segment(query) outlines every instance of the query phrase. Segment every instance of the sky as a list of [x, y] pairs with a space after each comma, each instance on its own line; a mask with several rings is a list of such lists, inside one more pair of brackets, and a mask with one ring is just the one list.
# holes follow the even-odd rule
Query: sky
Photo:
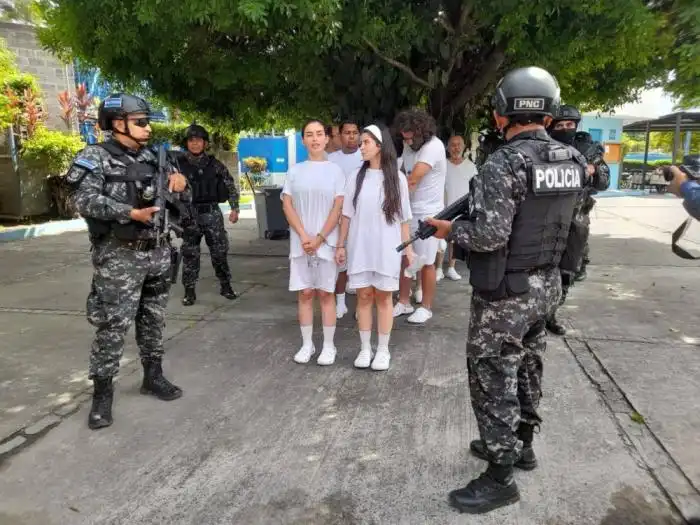
[[[674, 111], [674, 99], [663, 91], [660, 87], [655, 89], [647, 90], [643, 92], [639, 103], [626, 104], [622, 106], [615, 108], [615, 113], [634, 117], [655, 118], [675, 112]], [[699, 107], [694, 109], [700, 111]]]

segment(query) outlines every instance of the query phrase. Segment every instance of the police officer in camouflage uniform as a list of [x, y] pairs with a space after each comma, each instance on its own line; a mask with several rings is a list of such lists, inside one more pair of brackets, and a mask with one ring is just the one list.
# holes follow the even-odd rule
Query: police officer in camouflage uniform
[[186, 131], [186, 152], [178, 160], [181, 171], [185, 174], [192, 188], [191, 220], [185, 225], [182, 248], [183, 262], [182, 281], [185, 288], [185, 295], [182, 302], [185, 306], [193, 305], [196, 301], [195, 287], [199, 276], [200, 264], [200, 245], [203, 236], [210, 251], [212, 263], [215, 273], [220, 282], [220, 294], [231, 301], [238, 296], [231, 286], [231, 274], [227, 258], [229, 246], [228, 238], [219, 204], [228, 201], [231, 208], [228, 221], [236, 223], [239, 217], [239, 193], [234, 181], [224, 164], [205, 152], [209, 141], [209, 135], [206, 129], [193, 123]]
[[535, 468], [536, 460], [532, 446], [534, 429], [543, 421], [537, 411], [541, 395], [543, 356], [546, 345], [545, 318], [555, 307], [561, 295], [560, 262], [565, 248], [576, 201], [581, 192], [586, 162], [576, 150], [552, 140], [545, 130], [560, 104], [560, 88], [552, 75], [536, 66], [512, 70], [498, 82], [493, 102], [496, 125], [504, 134], [505, 143], [489, 156], [473, 180], [472, 200], [467, 220], [445, 221], [427, 220], [438, 229], [436, 236], [453, 240], [470, 251], [470, 282], [473, 288], [467, 351], [467, 362], [471, 399], [481, 438], [469, 444], [473, 455], [488, 461], [488, 469], [464, 488], [450, 492], [450, 504], [463, 512], [482, 513], [519, 501], [519, 492], [513, 477], [513, 467], [529, 470]]
[[[88, 423], [92, 430], [112, 425], [113, 378], [118, 372], [124, 344], [124, 336], [135, 320], [135, 334], [144, 371], [141, 393], [153, 395], [163, 400], [173, 400], [182, 396], [182, 390], [164, 377], [162, 369], [164, 320], [170, 285], [168, 278], [171, 264], [170, 239], [166, 234], [158, 242], [152, 217], [159, 209], [153, 206], [155, 194], [154, 176], [157, 172], [157, 155], [145, 146], [150, 136], [149, 107], [145, 100], [126, 94], [111, 94], [100, 104], [98, 118], [100, 128], [113, 136], [108, 142], [88, 146], [77, 155], [67, 175], [67, 180], [73, 188], [73, 203], [88, 225], [94, 271], [90, 293], [87, 300], [87, 319], [97, 329], [90, 356], [89, 376], [94, 384], [93, 398]], [[168, 164], [170, 191], [188, 199], [186, 178]]]
[[[583, 254], [580, 265], [575, 272], [562, 272], [562, 298], [559, 305], [563, 304], [574, 281], [580, 281], [586, 279], [586, 268], [589, 261], [589, 251], [590, 213], [596, 202], [592, 196], [599, 191], [607, 190], [610, 183], [610, 170], [604, 159], [604, 147], [599, 143], [594, 143], [590, 134], [586, 132], [577, 132], [577, 128], [582, 116], [576, 107], [569, 105], [562, 105], [559, 112], [549, 128], [550, 136], [560, 142], [575, 147], [588, 161], [587, 172], [589, 176], [586, 180], [583, 191], [577, 204], [577, 214], [580, 223], [586, 230]], [[547, 320], [547, 329], [554, 334], [563, 336], [567, 330], [558, 320], [555, 312]]]

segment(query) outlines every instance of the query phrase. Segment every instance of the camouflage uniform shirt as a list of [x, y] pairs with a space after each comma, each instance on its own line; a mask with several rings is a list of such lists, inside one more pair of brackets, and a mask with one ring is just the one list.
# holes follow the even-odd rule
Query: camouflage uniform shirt
[[[81, 216], [104, 221], [114, 221], [125, 225], [131, 221], [130, 213], [134, 206], [128, 203], [128, 183], [122, 182], [106, 182], [105, 174], [116, 175], [126, 175], [127, 164], [122, 160], [116, 157], [99, 145], [89, 145], [76, 156], [66, 176], [67, 181], [75, 188], [72, 199], [76, 209]], [[134, 162], [157, 165], [157, 156], [150, 148], [143, 148], [137, 151], [126, 149], [114, 140], [114, 144], [119, 145]], [[142, 231], [143, 238], [154, 238], [156, 234], [156, 229]], [[179, 195], [182, 201], [189, 201], [191, 193], [189, 189]], [[176, 171], [173, 165], [168, 165], [168, 171], [171, 173]]]

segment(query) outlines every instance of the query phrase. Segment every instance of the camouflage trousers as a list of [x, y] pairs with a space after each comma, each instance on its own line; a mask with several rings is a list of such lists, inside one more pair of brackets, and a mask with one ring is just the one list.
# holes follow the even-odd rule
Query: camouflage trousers
[[585, 244], [583, 249], [581, 262], [579, 266], [579, 270], [581, 266], [585, 267], [590, 261], [589, 256], [590, 249], [589, 247], [590, 227], [590, 212], [583, 214], [583, 221], [588, 227], [588, 232], [586, 236]]
[[209, 249], [212, 263], [216, 276], [221, 283], [227, 283], [231, 281], [231, 274], [227, 258], [229, 243], [222, 213], [216, 204], [211, 212], [195, 214], [193, 221], [184, 228], [182, 250], [182, 282], [185, 287], [194, 287], [199, 278], [201, 253], [200, 246], [203, 236]]
[[133, 321], [135, 321], [135, 337], [142, 358], [161, 358], [163, 354], [163, 333], [169, 290], [168, 274], [171, 262], [169, 246], [161, 247], [148, 251], [138, 251], [120, 244], [112, 238], [94, 245], [92, 253], [92, 259], [94, 271], [90, 293], [87, 300], [87, 319], [97, 329], [91, 350], [89, 372], [90, 378], [115, 376], [118, 372], [124, 345], [124, 338]]
[[511, 466], [517, 459], [522, 449], [522, 443], [515, 434], [520, 421], [535, 425], [542, 421], [537, 412], [541, 395], [541, 387], [543, 368], [543, 357], [546, 347], [545, 319], [554, 309], [559, 301], [561, 293], [561, 277], [558, 269], [533, 272], [529, 277], [530, 290], [524, 294], [497, 301], [487, 301], [476, 294], [472, 295], [469, 333], [467, 347], [467, 360], [471, 401], [481, 436], [492, 462]]

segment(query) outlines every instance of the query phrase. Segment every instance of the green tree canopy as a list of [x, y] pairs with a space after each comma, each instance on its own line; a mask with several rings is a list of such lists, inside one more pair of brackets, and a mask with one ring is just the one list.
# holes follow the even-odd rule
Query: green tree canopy
[[[157, 94], [186, 110], [196, 109], [217, 117], [234, 119], [238, 128], [260, 128], [262, 123], [295, 124], [306, 115], [391, 120], [396, 111], [408, 105], [424, 105], [438, 121], [442, 131], [463, 130], [470, 122], [484, 116], [493, 85], [504, 72], [516, 66], [539, 65], [557, 75], [565, 100], [585, 108], [606, 110], [634, 99], [643, 88], [668, 85], [672, 92], [690, 102], [700, 96], [698, 0], [559, 0], [479, 2], [470, 0], [249, 0], [166, 2], [155, 0], [104, 0], [96, 10], [87, 0], [64, 0], [45, 3], [43, 13], [48, 25], [40, 31], [41, 40], [55, 51], [81, 58], [114, 79], [147, 85]], [[669, 71], [676, 73], [669, 83]]]

